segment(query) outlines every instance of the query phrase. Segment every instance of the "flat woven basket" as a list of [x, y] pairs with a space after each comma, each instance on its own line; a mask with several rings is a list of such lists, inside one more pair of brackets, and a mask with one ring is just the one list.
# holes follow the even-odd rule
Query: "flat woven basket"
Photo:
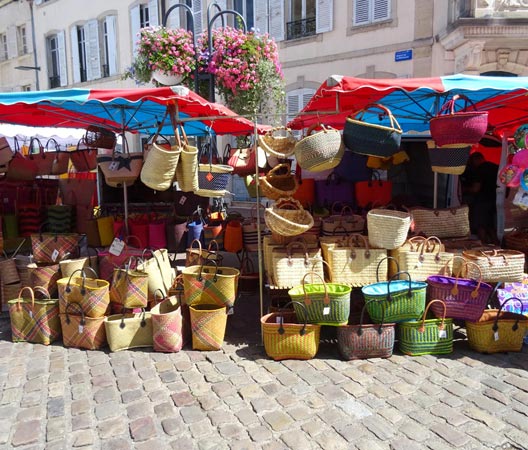
[[285, 158], [292, 155], [294, 153], [296, 142], [297, 142], [290, 129], [283, 127], [275, 127], [263, 135], [258, 138], [258, 144], [268, 154], [281, 158]]
[[[267, 356], [275, 360], [296, 359], [305, 360], [312, 359], [317, 353], [319, 346], [321, 326], [316, 324], [306, 324], [306, 314], [301, 318], [297, 317], [296, 313], [292, 311], [281, 311], [268, 314], [261, 317], [261, 324], [264, 346]], [[285, 310], [291, 303], [288, 303], [284, 307]], [[301, 304], [301, 309], [305, 306]]]
[[444, 354], [452, 353], [453, 349], [453, 320], [445, 318], [445, 303], [442, 318], [426, 319], [427, 313], [430, 306], [435, 303], [443, 304], [442, 300], [432, 300], [427, 306], [424, 312], [421, 320], [406, 321], [398, 324], [399, 332], [399, 348], [405, 354], [413, 356]]
[[[275, 200], [284, 197], [290, 197], [298, 190], [298, 182], [296, 177], [291, 172], [289, 164], [284, 163], [276, 166], [265, 175], [259, 177], [259, 186], [262, 196]], [[286, 173], [280, 173], [280, 172], [286, 169]]]
[[[485, 133], [487, 129], [488, 121], [488, 112], [484, 111], [477, 111], [471, 100], [462, 95], [454, 95], [452, 99], [446, 102], [435, 117], [431, 119], [429, 123], [431, 136], [438, 146], [457, 144], [474, 144], [478, 143]], [[462, 110], [454, 112], [455, 102], [460, 99], [466, 100], [466, 107]], [[471, 104], [474, 111], [466, 111], [467, 107], [467, 103]]]
[[[345, 147], [342, 141], [341, 135], [339, 131], [330, 127], [326, 127], [322, 125], [314, 125], [307, 130], [306, 136], [296, 143], [294, 151], [297, 162], [301, 168], [310, 171], [315, 172], [332, 169], [340, 163], [343, 156]], [[323, 128], [319, 131], [313, 133], [317, 128]]]
[[372, 209], [367, 214], [367, 221], [368, 237], [370, 246], [374, 248], [384, 248], [389, 250], [397, 248], [404, 244], [407, 237], [411, 221], [410, 213], [387, 209]]
[[384, 323], [383, 318], [380, 324], [372, 324], [364, 323], [364, 315], [367, 304], [362, 307], [359, 325], [352, 324], [337, 328], [337, 339], [338, 349], [343, 359], [348, 360], [375, 358], [387, 358], [392, 356], [395, 340], [395, 323]]
[[[462, 257], [468, 261], [476, 263], [478, 266], [482, 275], [482, 280], [486, 282], [520, 282], [523, 278], [525, 262], [525, 253], [515, 250], [492, 249], [494, 250], [466, 250], [462, 252]], [[468, 277], [477, 279], [480, 275], [476, 268], [470, 265], [468, 268]]]
[[304, 233], [312, 228], [314, 224], [314, 220], [311, 214], [306, 210], [302, 206], [298, 201], [291, 198], [287, 198], [282, 201], [280, 200], [265, 210], [265, 222], [270, 231], [283, 236], [295, 236]]
[[428, 236], [435, 236], [439, 238], [458, 238], [470, 236], [469, 211], [467, 204], [452, 208], [439, 208], [435, 209], [420, 207], [413, 207], [409, 209], [414, 222], [414, 231]]
[[510, 300], [519, 300], [513, 296], [501, 304], [500, 309], [486, 309], [480, 318], [477, 322], [472, 322], [466, 321], [466, 328], [469, 345], [473, 350], [483, 353], [494, 353], [515, 351], [516, 352], [521, 351], [523, 344], [523, 339], [528, 327], [528, 317], [522, 314], [503, 311], [504, 304]]

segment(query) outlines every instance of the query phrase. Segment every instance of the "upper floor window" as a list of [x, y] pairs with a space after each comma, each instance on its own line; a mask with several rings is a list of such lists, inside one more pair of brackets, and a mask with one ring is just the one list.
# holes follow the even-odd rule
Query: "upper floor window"
[[86, 35], [84, 27], [78, 26], [76, 29], [77, 38], [78, 56], [77, 60], [79, 69], [80, 82], [87, 81], [87, 60], [86, 51], [87, 53], [86, 44]]
[[0, 61], [3, 61], [8, 59], [8, 47], [7, 34], [5, 33], [1, 33], [0, 36]]
[[101, 49], [102, 77], [114, 76], [117, 72], [117, 51], [116, 44], [117, 46], [116, 35], [116, 16], [108, 16], [100, 21], [101, 44]]
[[233, 0], [233, 9], [245, 18], [246, 24], [248, 31], [255, 27], [254, 16], [254, 0]]
[[391, 0], [354, 0], [354, 14], [353, 25], [364, 25], [386, 20], [390, 19], [391, 7]]
[[149, 9], [148, 5], [144, 4], [143, 4], [139, 6], [140, 20], [140, 27], [142, 28], [150, 26]]
[[46, 40], [46, 50], [47, 64], [49, 84], [49, 88], [55, 88], [67, 85], [66, 58], [65, 51], [65, 43], [64, 32], [61, 31], [56, 34], [48, 36]]
[[139, 29], [150, 26], [155, 26], [159, 25], [158, 16], [158, 0], [150, 0], [149, 1], [136, 5], [130, 9], [131, 29], [134, 54], [136, 49], [139, 36]]
[[18, 53], [19, 55], [23, 55], [28, 53], [27, 37], [26, 30], [26, 25], [22, 25], [17, 27], [17, 41]]
[[288, 40], [300, 38], [316, 34], [316, 4], [315, 0], [290, 0], [290, 20], [287, 24], [287, 38]]

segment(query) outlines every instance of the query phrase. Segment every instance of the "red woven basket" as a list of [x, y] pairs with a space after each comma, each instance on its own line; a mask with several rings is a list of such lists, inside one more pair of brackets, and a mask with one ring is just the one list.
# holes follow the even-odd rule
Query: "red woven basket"
[[[458, 144], [474, 144], [479, 142], [487, 130], [488, 122], [488, 111], [477, 111], [473, 103], [466, 97], [462, 95], [455, 95], [452, 99], [445, 103], [437, 115], [430, 120], [430, 130], [431, 136], [438, 146]], [[459, 99], [466, 100], [466, 106], [460, 111], [454, 112], [455, 101]], [[473, 107], [474, 111], [466, 111], [468, 102]]]

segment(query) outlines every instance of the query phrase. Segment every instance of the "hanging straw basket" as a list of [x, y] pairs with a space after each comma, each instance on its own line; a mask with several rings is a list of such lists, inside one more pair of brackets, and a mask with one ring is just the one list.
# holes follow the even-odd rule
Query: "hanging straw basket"
[[410, 213], [386, 209], [372, 209], [367, 214], [367, 221], [368, 237], [371, 247], [376, 248], [384, 248], [390, 250], [395, 249], [403, 245], [407, 237], [411, 222]]
[[259, 137], [258, 142], [259, 146], [268, 154], [281, 158], [285, 158], [292, 155], [295, 150], [296, 140], [290, 129], [283, 127], [275, 127], [267, 132], [267, 133]]
[[[345, 148], [339, 131], [331, 127], [326, 127], [321, 124], [316, 124], [308, 129], [305, 137], [296, 143], [294, 151], [297, 162], [301, 168], [313, 172], [317, 172], [334, 168], [340, 163], [344, 153]], [[321, 128], [321, 130], [313, 133], [317, 128]]]
[[437, 146], [434, 141], [427, 141], [428, 151], [432, 172], [454, 175], [461, 175], [465, 170], [470, 154], [471, 146], [461, 145], [455, 147], [451, 147], [446, 148]]
[[101, 127], [95, 126], [89, 126], [85, 134], [84, 139], [86, 144], [91, 147], [99, 148], [114, 149], [116, 142], [116, 134], [110, 130]]
[[[284, 163], [276, 166], [265, 175], [259, 177], [259, 185], [262, 196], [266, 197], [270, 199], [276, 200], [282, 197], [290, 197], [298, 190], [298, 182], [296, 177], [291, 173], [290, 164]], [[281, 173], [285, 170], [286, 168], [286, 173]]]
[[270, 207], [265, 209], [265, 222], [270, 231], [283, 236], [295, 236], [303, 233], [312, 228], [314, 224], [314, 220], [311, 214], [303, 208], [299, 202], [291, 198], [286, 199], [282, 199]]
[[[456, 144], [475, 144], [479, 142], [486, 132], [488, 124], [488, 112], [484, 111], [477, 111], [473, 103], [466, 96], [460, 95], [454, 95], [452, 99], [446, 102], [435, 117], [430, 120], [430, 133], [437, 145], [442, 146]], [[455, 102], [461, 98], [467, 103], [462, 111], [454, 112]], [[469, 102], [473, 108], [473, 111], [467, 111], [467, 105]]]
[[[379, 104], [372, 104], [359, 111], [353, 116], [347, 117], [344, 127], [343, 134], [343, 139], [346, 147], [355, 153], [380, 157], [389, 157], [398, 151], [401, 143], [402, 129], [394, 117], [389, 109]], [[362, 121], [366, 112], [375, 112], [378, 117], [380, 112], [371, 111], [377, 109], [382, 111], [381, 115], [388, 116], [390, 123], [390, 127]]]
[[509, 301], [520, 301], [515, 297], [511, 297], [501, 304], [499, 309], [486, 309], [478, 321], [474, 322], [466, 321], [466, 327], [467, 335], [470, 347], [477, 352], [486, 353], [494, 353], [514, 351], [518, 352], [522, 350], [524, 336], [528, 327], [528, 317], [522, 314], [503, 311], [504, 304]]
[[215, 198], [218, 197], [224, 197], [226, 194], [226, 188], [231, 177], [231, 173], [233, 172], [233, 167], [227, 165], [217, 164], [198, 164], [198, 184], [199, 188], [195, 192], [198, 196]]

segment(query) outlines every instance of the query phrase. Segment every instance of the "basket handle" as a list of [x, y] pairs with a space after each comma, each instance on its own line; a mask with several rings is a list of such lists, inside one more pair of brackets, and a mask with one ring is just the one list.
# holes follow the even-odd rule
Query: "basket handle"
[[[365, 303], [361, 311], [360, 322], [357, 332], [358, 336], [361, 336], [363, 332], [362, 328], [364, 320], [364, 315], [367, 305], [372, 302], [378, 302], [376, 299], [371, 299], [366, 302]], [[382, 328], [384, 324], [385, 308], [383, 302], [379, 302], [379, 305], [381, 307], [382, 313], [381, 321], [379, 325], [378, 332], [381, 336], [382, 330]]]
[[377, 266], [376, 269], [376, 282], [380, 282], [379, 275], [379, 269], [381, 265], [382, 262], [386, 260], [391, 260], [395, 262], [397, 269], [397, 273], [394, 275], [398, 275], [401, 273], [399, 263], [397, 259], [391, 256], [386, 256], [379, 261]]
[[212, 255], [210, 254], [205, 258], [204, 258], [200, 267], [198, 275], [198, 281], [202, 281], [203, 279], [202, 274], [204, 266], [204, 265], [212, 263], [214, 265], [215, 269], [215, 270], [212, 282], [216, 283], [218, 279], [218, 271], [219, 269], [217, 261], [213, 259], [208, 259], [210, 258], [208, 257]]
[[453, 274], [455, 278], [455, 284], [451, 290], [451, 294], [455, 296], [458, 295], [458, 284], [459, 280], [462, 276], [463, 269], [465, 268], [465, 276], [469, 278], [468, 271], [468, 264], [476, 268], [479, 274], [477, 285], [474, 290], [470, 293], [471, 298], [477, 298], [478, 294], [482, 281], [482, 271], [480, 267], [477, 263], [468, 260], [459, 255], [454, 255], [452, 259], [446, 263], [445, 269], [450, 261], [455, 261], [455, 259], [461, 259], [463, 264], [458, 272]]
[[524, 309], [522, 301], [517, 297], [511, 297], [507, 299], [500, 305], [500, 306], [492, 328], [494, 332], [495, 341], [496, 340], [498, 340], [498, 332], [499, 326], [498, 324], [500, 313], [506, 303], [512, 300], [518, 300], [521, 305], [521, 314], [519, 314], [513, 326], [512, 327], [512, 331], [516, 331], [518, 328], [518, 324], [521, 318], [523, 318]]
[[35, 299], [34, 296], [34, 292], [32, 288], [28, 286], [24, 286], [19, 292], [17, 302], [17, 310], [20, 310], [21, 306], [20, 305], [22, 299], [23, 299], [22, 295], [25, 290], [27, 290], [30, 292], [31, 304], [31, 316], [33, 316], [34, 303]]
[[197, 242], [198, 246], [198, 249], [200, 256], [202, 252], [202, 247], [201, 243], [199, 239], [194, 239], [191, 243], [190, 247], [189, 248], [191, 251], [194, 247], [194, 243]]
[[280, 131], [284, 131], [287, 136], [288, 137], [292, 136], [293, 138], [293, 134], [291, 129], [284, 126], [278, 126], [271, 129], [266, 132], [266, 135], [273, 137], [275, 133]]
[[474, 111], [478, 111], [477, 110], [473, 102], [466, 96], [462, 94], [455, 94], [450, 100], [444, 103], [444, 104], [436, 116], [440, 116], [442, 114], [448, 114], [452, 115], [455, 114], [454, 108], [456, 100], [465, 100], [465, 107], [461, 110], [462, 112], [466, 111], [469, 103], [472, 107]]
[[[287, 172], [286, 176], [288, 176], [291, 174], [291, 165], [288, 163], [280, 163], [274, 167], [266, 174], [266, 178], [276, 176], [278, 176], [277, 172], [281, 169], [286, 168], [288, 169], [288, 174]], [[284, 176], [285, 176], [285, 175], [281, 175]]]
[[[277, 208], [281, 209], [285, 206], [289, 206], [293, 208], [290, 209], [294, 209], [301, 210], [303, 209], [301, 204], [297, 200], [290, 197], [286, 198], [280, 199], [275, 203], [277, 207]], [[289, 208], [285, 208], [283, 209], [288, 209]]]
[[441, 300], [437, 299], [433, 300], [431, 300], [426, 307], [422, 317], [422, 321], [421, 325], [418, 329], [418, 332], [423, 333], [425, 332], [425, 322], [428, 311], [430, 306], [434, 303], [438, 303], [442, 304], [443, 308], [443, 314], [441, 319], [441, 323], [438, 328], [439, 330], [443, 330], [447, 311], [447, 308], [445, 302]]
[[311, 300], [308, 295], [306, 291], [305, 280], [308, 275], [311, 275], [313, 280], [313, 276], [315, 276], [321, 280], [324, 287], [325, 294], [324, 295], [324, 299], [323, 303], [326, 305], [330, 305], [330, 297], [329, 299], [328, 293], [327, 284], [322, 276], [319, 273], [312, 271], [307, 273], [303, 276], [302, 280], [302, 284], [304, 295], [304, 304], [307, 306], [311, 305]]
[[[290, 305], [296, 304], [300, 306], [303, 311], [303, 319], [304, 323], [302, 328], [299, 332], [299, 335], [302, 336], [306, 333], [306, 328], [307, 324], [308, 314], [306, 307], [303, 303], [295, 301], [290, 301], [285, 305], [283, 309], [285, 309]], [[278, 332], [281, 336], [285, 331], [283, 325], [283, 315], [280, 315], [279, 318], [279, 327]], [[280, 314], [283, 311], [279, 311], [279, 315]]]
[[438, 250], [436, 253], [435, 258], [435, 262], [439, 262], [440, 261], [440, 257], [441, 247], [442, 244], [439, 238], [435, 236], [431, 236], [424, 241], [421, 246], [420, 256], [419, 254], [418, 261], [423, 264], [424, 258], [424, 252], [429, 253], [433, 253], [425, 250], [431, 248], [429, 247], [430, 241], [434, 241], [433, 248], [433, 252], [437, 242], [438, 244]]
[[365, 106], [366, 107], [358, 111], [355, 116], [358, 120], [362, 120], [363, 117], [366, 111], [376, 108], [383, 111], [382, 115], [386, 115], [389, 119], [390, 123], [390, 127], [396, 129], [402, 133], [402, 129], [390, 110], [386, 107], [378, 103], [372, 103]]
[[69, 308], [74, 307], [75, 307], [77, 311], [76, 315], [80, 315], [81, 317], [79, 324], [79, 332], [82, 333], [82, 331], [81, 327], [84, 327], [86, 324], [85, 315], [83, 310], [80, 304], [67, 302], [66, 304], [65, 311], [65, 318], [66, 322], [69, 326], [71, 320], [69, 316]]
[[[219, 245], [217, 241], [218, 240], [212, 239], [209, 244], [207, 250], [212, 253], [217, 253], [219, 250]], [[215, 248], [213, 251], [213, 244]]]
[[[348, 236], [348, 240], [347, 242], [350, 247], [350, 252], [351, 250], [350, 256], [351, 260], [356, 258], [356, 253], [355, 248], [365, 248], [365, 257], [370, 259], [370, 248], [367, 239], [362, 235], [358, 233], [353, 233]], [[362, 241], [363, 246], [358, 242]]]
[[395, 280], [400, 277], [401, 273], [407, 275], [409, 283], [408, 292], [409, 297], [411, 295], [412, 285], [412, 281], [409, 272], [405, 271], [398, 271], [397, 273], [392, 276], [389, 280], [387, 289], [388, 291], [388, 301], [392, 301], [390, 288], [391, 282]]
[[85, 285], [86, 275], [83, 269], [81, 268], [82, 269], [77, 269], [72, 272], [69, 278], [65, 289], [65, 293], [70, 293], [71, 291], [71, 281], [75, 274], [75, 273], [80, 272], [82, 279], [80, 292], [83, 298], [86, 292]]

